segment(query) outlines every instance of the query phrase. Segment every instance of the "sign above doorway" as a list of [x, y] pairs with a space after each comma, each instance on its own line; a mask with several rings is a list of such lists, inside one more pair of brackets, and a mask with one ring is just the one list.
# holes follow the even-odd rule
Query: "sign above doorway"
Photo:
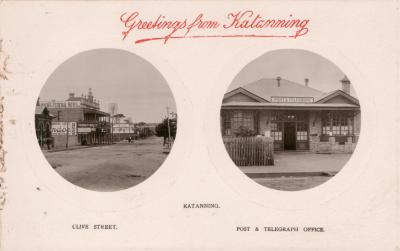
[[314, 98], [312, 97], [286, 97], [276, 96], [272, 96], [271, 98], [271, 102], [278, 103], [314, 103]]

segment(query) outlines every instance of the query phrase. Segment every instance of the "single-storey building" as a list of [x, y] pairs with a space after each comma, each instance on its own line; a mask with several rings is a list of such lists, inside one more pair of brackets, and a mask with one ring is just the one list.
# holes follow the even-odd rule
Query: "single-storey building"
[[358, 99], [350, 94], [350, 82], [345, 76], [341, 81], [343, 88], [326, 93], [310, 87], [308, 78], [303, 85], [279, 77], [275, 79], [262, 79], [235, 89], [224, 95], [221, 111], [221, 132], [223, 137], [235, 137], [245, 130], [247, 134], [262, 135], [272, 138], [274, 142], [274, 150], [302, 150], [325, 153], [353, 153], [360, 133], [360, 105]]
[[114, 123], [113, 122], [112, 128], [113, 140], [115, 141], [119, 141], [127, 139], [130, 137], [135, 137], [137, 129], [135, 127], [133, 123], [130, 123], [126, 121], [118, 121]]

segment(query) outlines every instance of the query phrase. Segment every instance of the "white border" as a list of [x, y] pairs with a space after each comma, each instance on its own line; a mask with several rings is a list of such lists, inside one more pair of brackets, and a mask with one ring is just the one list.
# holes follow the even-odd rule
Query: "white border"
[[[20, 118], [19, 121], [25, 121], [18, 125], [18, 141], [27, 146], [33, 146], [24, 148], [28, 161], [32, 165], [27, 169], [31, 169], [43, 190], [47, 190], [54, 194], [54, 196], [60, 197], [79, 208], [88, 210], [105, 212], [110, 211], [114, 212], [120, 210], [125, 210], [145, 204], [144, 202], [150, 200], [154, 200], [163, 196], [167, 195], [167, 191], [175, 184], [177, 179], [181, 178], [181, 163], [190, 155], [189, 148], [184, 145], [191, 144], [192, 138], [189, 133], [182, 124], [190, 124], [191, 118], [187, 116], [180, 116], [181, 113], [187, 114], [191, 114], [192, 105], [188, 101], [186, 89], [175, 70], [157, 55], [153, 54], [149, 51], [132, 51], [132, 48], [102, 47], [92, 47], [83, 49], [82, 46], [71, 46], [68, 48], [79, 48], [79, 50], [70, 49], [61, 51], [57, 56], [57, 60], [48, 60], [46, 65], [42, 65], [42, 73], [40, 88], [32, 88], [31, 90], [36, 95], [29, 95], [30, 118]], [[157, 171], [144, 181], [137, 185], [127, 189], [111, 192], [101, 192], [85, 189], [75, 185], [66, 180], [54, 170], [47, 161], [41, 151], [36, 139], [34, 124], [34, 108], [36, 103], [36, 99], [39, 94], [42, 87], [47, 79], [58, 66], [73, 56], [83, 52], [101, 48], [126, 50], [128, 53], [132, 53], [142, 58], [154, 66], [166, 80], [173, 94], [177, 108], [178, 118], [178, 127], [176, 139], [173, 147], [169, 155], [164, 161]]]
[[[216, 81], [214, 90], [209, 98], [209, 105], [206, 113], [208, 117], [204, 120], [213, 122], [204, 124], [205, 131], [210, 132], [207, 136], [209, 154], [212, 162], [222, 180], [237, 194], [253, 202], [268, 208], [281, 209], [305, 209], [327, 201], [343, 193], [351, 186], [356, 184], [366, 167], [371, 168], [367, 163], [372, 151], [368, 144], [375, 141], [376, 137], [375, 125], [376, 111], [373, 97], [367, 92], [367, 88], [357, 88], [363, 84], [370, 84], [362, 76], [360, 72], [350, 60], [343, 56], [339, 49], [334, 46], [314, 41], [303, 42], [295, 40], [289, 41], [276, 41], [257, 42], [235, 55], [229, 60]], [[262, 186], [246, 176], [231, 160], [224, 147], [220, 130], [220, 108], [223, 96], [234, 78], [242, 68], [255, 59], [266, 53], [281, 49], [296, 49], [307, 50], [318, 54], [336, 64], [351, 79], [360, 101], [361, 109], [361, 132], [356, 149], [351, 158], [337, 175], [328, 181], [311, 189], [296, 191], [282, 191]]]

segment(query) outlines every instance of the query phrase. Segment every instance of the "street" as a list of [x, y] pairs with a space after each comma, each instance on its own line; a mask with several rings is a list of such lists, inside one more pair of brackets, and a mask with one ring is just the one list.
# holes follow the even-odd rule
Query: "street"
[[168, 155], [163, 153], [163, 138], [155, 137], [150, 137], [145, 139], [139, 140], [134, 143], [123, 142], [119, 142], [115, 144], [102, 146], [55, 152], [44, 151], [44, 155], [52, 167], [63, 177], [70, 182], [83, 188], [98, 191], [115, 191], [131, 187], [140, 183], [153, 174], [161, 165]]

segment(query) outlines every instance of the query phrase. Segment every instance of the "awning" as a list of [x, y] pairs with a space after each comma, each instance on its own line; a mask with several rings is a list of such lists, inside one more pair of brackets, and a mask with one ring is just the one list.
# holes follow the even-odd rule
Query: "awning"
[[231, 109], [257, 109], [280, 110], [357, 110], [361, 110], [359, 106], [351, 104], [345, 104], [327, 103], [323, 104], [315, 103], [273, 103], [267, 102], [263, 103], [249, 102], [231, 102], [222, 104], [222, 109], [230, 110]]
[[99, 110], [88, 108], [81, 108], [83, 109], [83, 113], [88, 113], [95, 114], [99, 116], [104, 116], [102, 117], [110, 116], [110, 114], [105, 112], [103, 112]]

